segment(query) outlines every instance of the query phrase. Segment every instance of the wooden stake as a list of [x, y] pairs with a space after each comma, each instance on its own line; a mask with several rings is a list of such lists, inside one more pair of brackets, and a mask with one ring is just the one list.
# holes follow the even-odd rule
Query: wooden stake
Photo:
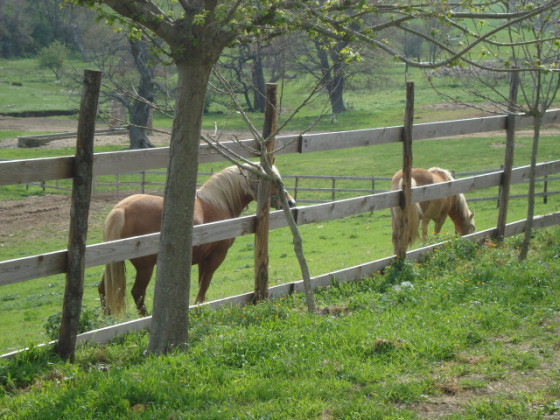
[[73, 181], [68, 248], [67, 271], [61, 322], [56, 350], [62, 359], [73, 361], [80, 317], [84, 285], [85, 253], [88, 221], [92, 184], [93, 154], [94, 133], [101, 79], [101, 72], [86, 70], [84, 76], [81, 105], [78, 127], [77, 142], [73, 168]]
[[495, 237], [500, 241], [504, 239], [511, 181], [511, 174], [513, 166], [514, 154], [515, 130], [515, 104], [517, 100], [517, 96], [519, 81], [519, 76], [518, 72], [513, 72], [510, 84], [508, 112], [506, 123], [506, 144], [503, 173], [499, 193], [499, 209], [497, 225]]
[[[411, 175], [413, 155], [412, 154], [412, 138], [414, 111], [414, 82], [407, 82], [406, 89], [406, 105], [403, 132], [403, 164], [402, 189], [400, 205], [406, 215], [406, 210], [412, 205], [411, 200]], [[400, 248], [397, 252], [397, 257], [401, 259], [406, 259], [406, 252], [408, 241], [406, 236], [408, 220], [405, 216], [399, 240]]]
[[[269, 275], [268, 271], [269, 261], [268, 243], [269, 231], [270, 191], [270, 182], [263, 180], [259, 182], [257, 201], [256, 226], [254, 240], [255, 278], [254, 301], [259, 301], [268, 297], [268, 291]], [[266, 159], [271, 165], [274, 162], [273, 153], [275, 142], [275, 136], [277, 116], [276, 98], [277, 84], [266, 84], [266, 95], [265, 118], [263, 129], [263, 138], [265, 141], [266, 153], [261, 152], [261, 165], [264, 165]]]

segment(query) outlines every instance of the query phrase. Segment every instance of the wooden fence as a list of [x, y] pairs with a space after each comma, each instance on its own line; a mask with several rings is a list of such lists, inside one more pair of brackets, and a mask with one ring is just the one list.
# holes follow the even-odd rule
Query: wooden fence
[[[402, 127], [393, 127], [332, 133], [277, 137], [276, 144], [280, 154], [295, 153], [306, 153], [350, 147], [369, 146], [401, 141]], [[324, 221], [398, 206], [400, 191], [392, 191], [292, 209], [295, 219], [299, 225]], [[74, 157], [60, 157], [0, 162], [0, 185], [37, 182], [72, 178]], [[169, 148], [159, 148], [95, 154], [93, 172], [96, 176], [145, 170], [166, 167], [169, 155]], [[62, 250], [38, 255], [0, 262], [0, 286], [25, 281], [50, 275], [64, 273], [66, 269], [67, 251]], [[151, 254], [158, 252], [159, 233], [91, 245], [86, 247], [86, 267], [90, 267]], [[421, 140], [490, 131], [505, 130], [506, 116], [497, 116], [433, 123], [419, 124], [414, 127], [413, 140]], [[498, 170], [487, 174], [471, 176], [451, 182], [414, 188], [412, 194], [412, 203], [499, 186], [502, 180], [503, 170]], [[255, 216], [247, 216], [236, 219], [196, 226], [193, 232], [193, 246], [205, 243], [254, 233]], [[312, 283], [316, 287], [327, 285], [335, 278], [339, 281], [353, 281], [367, 276], [380, 270], [391, 261], [392, 257], [386, 258], [313, 278]], [[95, 342], [104, 342], [127, 331], [149, 328], [151, 317], [141, 319], [79, 335], [76, 343]], [[269, 297], [274, 298], [302, 290], [301, 282], [292, 282], [269, 289]], [[560, 172], [560, 161], [540, 163], [537, 167], [537, 177], [544, 177]], [[224, 160], [221, 155], [208, 146], [201, 146], [199, 162], [212, 162]], [[248, 303], [252, 298], [251, 293], [204, 304], [218, 307], [227, 304]], [[244, 157], [253, 157], [245, 146], [254, 144], [252, 139], [240, 142], [222, 143]], [[534, 227], [545, 227], [560, 223], [560, 212], [536, 218]], [[529, 176], [529, 166], [513, 169], [512, 184], [526, 182]], [[282, 212], [271, 212], [270, 229], [276, 229], [287, 225]], [[506, 236], [523, 232], [524, 225], [523, 221], [507, 225]], [[544, 118], [544, 125], [560, 121], [560, 110], [548, 111]], [[417, 258], [437, 245], [408, 252], [409, 258]], [[518, 128], [532, 124], [530, 118], [518, 116], [516, 124]], [[494, 229], [472, 234], [469, 238], [476, 239], [491, 235]]]
[[[299, 204], [313, 204], [331, 202], [341, 198], [347, 198], [390, 191], [391, 177], [334, 176], [298, 175], [282, 175], [285, 187]], [[164, 179], [167, 173], [163, 171], [150, 171], [146, 170], [127, 174], [115, 174], [113, 180], [99, 177], [94, 178], [92, 189], [92, 196], [107, 196], [122, 197], [136, 193], [162, 195], [165, 185]], [[550, 190], [550, 182], [559, 181], [560, 177], [552, 177], [546, 176], [535, 180], [538, 183], [542, 183], [542, 192], [537, 192], [536, 196], [541, 197], [545, 204], [550, 196], [560, 194], [560, 190]], [[27, 183], [26, 188], [33, 187], [41, 188], [44, 192], [50, 189], [71, 192], [71, 182], [54, 180], [54, 183]], [[490, 169], [475, 172], [455, 173], [456, 178], [492, 173], [502, 169]], [[469, 202], [484, 201], [496, 201], [499, 206], [499, 196], [471, 198]], [[341, 182], [361, 183], [364, 187], [358, 188], [340, 187]], [[510, 199], [526, 198], [527, 194], [510, 195]], [[154, 177], [161, 177], [163, 182], [155, 182]], [[210, 176], [212, 173], [198, 173], [202, 176]], [[124, 176], [128, 176], [126, 180], [122, 180]]]

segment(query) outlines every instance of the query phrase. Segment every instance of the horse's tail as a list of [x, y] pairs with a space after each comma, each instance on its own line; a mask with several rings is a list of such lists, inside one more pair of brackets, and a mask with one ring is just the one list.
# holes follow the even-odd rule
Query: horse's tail
[[[126, 309], [125, 293], [126, 287], [125, 261], [118, 262], [110, 263], [105, 266], [104, 278], [105, 294], [105, 302], [108, 313], [112, 315], [121, 315], [125, 313]], [[110, 241], [122, 238], [122, 231], [125, 221], [125, 210], [120, 208], [116, 208], [109, 213], [106, 219], [104, 227], [104, 241]]]
[[[420, 222], [422, 215], [422, 211], [419, 203], [413, 203], [403, 210], [400, 206], [391, 208], [392, 222], [392, 240], [394, 253], [397, 254], [400, 248], [400, 240], [402, 238], [408, 249], [419, 237], [418, 231]], [[415, 188], [416, 184], [414, 179], [411, 179], [411, 186]], [[397, 187], [401, 188], [402, 184], [402, 179]]]

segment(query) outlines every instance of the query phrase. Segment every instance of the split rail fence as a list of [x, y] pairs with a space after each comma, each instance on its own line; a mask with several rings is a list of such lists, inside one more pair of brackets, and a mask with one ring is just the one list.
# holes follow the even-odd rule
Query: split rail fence
[[[277, 154], [305, 153], [402, 142], [403, 126], [339, 132], [276, 137]], [[297, 225], [303, 225], [386, 209], [399, 205], [400, 191], [391, 191], [292, 209]], [[73, 178], [74, 156], [46, 158], [0, 162], [0, 185], [21, 184]], [[93, 176], [148, 170], [166, 167], [169, 159], [169, 148], [160, 148], [94, 154]], [[67, 249], [53, 252], [0, 262], [0, 286], [63, 273], [67, 270]], [[147, 235], [86, 246], [86, 268], [157, 253], [160, 233]], [[412, 140], [424, 140], [483, 132], [502, 131], [506, 129], [506, 116], [494, 116], [414, 125]], [[504, 170], [485, 174], [471, 176], [450, 182], [414, 188], [411, 193], [413, 203], [502, 185]], [[193, 230], [193, 245], [216, 241], [254, 233], [255, 215], [197, 226]], [[382, 269], [390, 263], [393, 256], [311, 278], [313, 287], [327, 286], [334, 281], [357, 281]], [[130, 331], [150, 329], [151, 316], [77, 335], [77, 343], [102, 343]], [[276, 298], [303, 291], [303, 281], [295, 281], [269, 288], [269, 298]], [[202, 304], [217, 307], [232, 304], [245, 304], [252, 301], [253, 292]], [[560, 172], [560, 160], [537, 164], [537, 177], [546, 177]], [[534, 228], [548, 227], [560, 223], [560, 212], [536, 217], [534, 221]], [[201, 163], [222, 161], [223, 157], [209, 146], [202, 144], [199, 157]], [[240, 142], [222, 143], [243, 157], [254, 158], [245, 146], [254, 144], [254, 140], [245, 140]], [[512, 170], [511, 184], [526, 182], [529, 178], [529, 166], [523, 166]], [[285, 227], [287, 223], [281, 211], [270, 213], [270, 229]], [[505, 237], [524, 232], [525, 220], [506, 225]], [[407, 252], [408, 258], [415, 259], [432, 251], [440, 243]], [[560, 123], [560, 109], [546, 112], [543, 124]], [[467, 238], [475, 240], [490, 236], [497, 232], [495, 228], [470, 234]], [[516, 116], [516, 128], [529, 126], [533, 123], [530, 117]]]

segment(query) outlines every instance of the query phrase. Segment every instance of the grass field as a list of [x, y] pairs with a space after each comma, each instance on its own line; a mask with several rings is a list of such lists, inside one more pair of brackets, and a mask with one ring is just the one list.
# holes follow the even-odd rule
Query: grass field
[[0, 361], [0, 417], [18, 419], [93, 418], [286, 419], [409, 419], [432, 418], [463, 419], [555, 419], [560, 411], [559, 362], [560, 230], [555, 228], [537, 233], [527, 262], [517, 262], [517, 239], [510, 239], [502, 246], [484, 247], [459, 239], [439, 248], [430, 262], [391, 269], [356, 284], [337, 284], [316, 294], [319, 313], [307, 314], [302, 295], [243, 308], [229, 307], [217, 311], [199, 310], [191, 313], [189, 351], [157, 358], [143, 356], [149, 337], [145, 334], [131, 334], [108, 345], [85, 346], [78, 350], [75, 365], [58, 361], [48, 350], [35, 348], [10, 361]]
[[[301, 227], [305, 250], [312, 275], [319, 275], [391, 255], [390, 215], [387, 210]], [[60, 311], [64, 285], [64, 276], [60, 275], [0, 288], [0, 307], [5, 317], [0, 328], [0, 351], [4, 352], [49, 340], [43, 325], [48, 317]], [[391, 176], [400, 163], [400, 145], [388, 145], [371, 148], [350, 149], [306, 155], [279, 156], [278, 165], [283, 174], [358, 175]], [[435, 164], [461, 172], [499, 167], [503, 159], [503, 148], [494, 146], [500, 138], [473, 138], [468, 140], [438, 140], [422, 142], [415, 146], [415, 165], [428, 167]], [[207, 297], [211, 300], [250, 291], [253, 283], [253, 236], [238, 238], [225, 262], [215, 275]], [[66, 246], [68, 225], [65, 221], [56, 224], [52, 222], [39, 226], [22, 226], [11, 236], [2, 238], [1, 259], [10, 259], [62, 249]], [[272, 231], [270, 241], [270, 283], [274, 285], [300, 279], [297, 262], [293, 254], [290, 233], [285, 229]], [[494, 227], [497, 219], [496, 201], [474, 201], [475, 197], [496, 196], [497, 188], [468, 194], [467, 199], [473, 200], [470, 206], [476, 213], [476, 225], [478, 230]], [[93, 244], [101, 241], [103, 219], [114, 202], [104, 200], [93, 210], [87, 242]], [[86, 269], [84, 304], [90, 308], [98, 308], [97, 285], [101, 277], [102, 267]], [[560, 158], [556, 136], [542, 138], [540, 161]], [[526, 213], [525, 199], [511, 200], [508, 221], [523, 219]], [[517, 138], [516, 165], [527, 164], [530, 138]], [[537, 215], [559, 210], [559, 196], [551, 196], [547, 204], [537, 201]], [[225, 164], [203, 165], [201, 171], [220, 170]], [[136, 317], [132, 300], [129, 295], [129, 317]], [[514, 195], [526, 192], [526, 185], [513, 188]], [[452, 234], [452, 224], [448, 221], [443, 229], [445, 234]], [[148, 292], [148, 308], [152, 308], [152, 283]], [[134, 269], [129, 266], [129, 291], [132, 285]], [[30, 194], [23, 186], [14, 186], [23, 194]], [[557, 189], [558, 182], [550, 182], [549, 191]], [[474, 161], [468, 158], [474, 153], [480, 158]], [[194, 296], [197, 287], [194, 283], [190, 295]], [[40, 188], [36, 187], [34, 193], [42, 195]], [[254, 212], [252, 206], [246, 214]], [[538, 184], [538, 192], [544, 187]], [[197, 272], [193, 268], [193, 279]]]

